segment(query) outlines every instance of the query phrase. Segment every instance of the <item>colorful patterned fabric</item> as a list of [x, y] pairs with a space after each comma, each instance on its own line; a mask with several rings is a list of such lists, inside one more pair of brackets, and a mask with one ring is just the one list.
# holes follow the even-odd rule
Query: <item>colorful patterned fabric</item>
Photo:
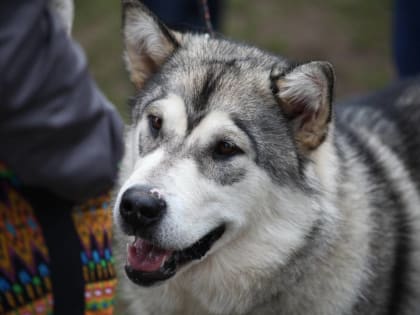
[[80, 206], [76, 207], [73, 212], [73, 218], [82, 246], [83, 250], [80, 254], [82, 262], [83, 276], [85, 283], [85, 306], [86, 310], [85, 315], [111, 315], [113, 310], [114, 302], [113, 298], [116, 286], [114, 261], [111, 250], [112, 230], [112, 219], [109, 204], [110, 196], [106, 195], [95, 199], [92, 199]]
[[[52, 315], [54, 299], [49, 266], [50, 258], [41, 227], [36, 217], [33, 209], [20, 192], [18, 181], [9, 170], [0, 163], [0, 314], [13, 315]], [[85, 315], [112, 315], [114, 304], [114, 294], [116, 285], [114, 263], [110, 246], [112, 236], [111, 231], [112, 221], [109, 205], [110, 196], [108, 194], [98, 198], [92, 199], [80, 206], [76, 206], [72, 212], [73, 222], [83, 249], [80, 254], [83, 277], [85, 284]]]
[[52, 314], [53, 301], [49, 267], [49, 257], [41, 229], [31, 206], [20, 194], [17, 180], [10, 171], [0, 164], [0, 314], [21, 315], [46, 315]]

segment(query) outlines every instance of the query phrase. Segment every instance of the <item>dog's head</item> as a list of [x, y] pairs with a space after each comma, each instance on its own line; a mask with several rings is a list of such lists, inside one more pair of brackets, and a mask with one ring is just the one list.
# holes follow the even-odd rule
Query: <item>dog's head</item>
[[[252, 47], [203, 34], [183, 34], [172, 31], [159, 22], [145, 7], [135, 0], [124, 0], [123, 5], [126, 62], [132, 80], [139, 90], [133, 109], [133, 121], [127, 135], [127, 149], [120, 190], [115, 205], [114, 214], [119, 230], [132, 239], [128, 247], [126, 271], [131, 280], [140, 285], [150, 285], [167, 279], [182, 271], [197, 271], [196, 276], [207, 272], [203, 266], [214, 268], [264, 268], [285, 263], [302, 244], [323, 211], [315, 201], [319, 192], [311, 182], [317, 179], [316, 172], [308, 172], [314, 155], [327, 139], [330, 120], [333, 74], [331, 66], [324, 62], [313, 62], [297, 65]], [[229, 267], [222, 265], [228, 260]]]

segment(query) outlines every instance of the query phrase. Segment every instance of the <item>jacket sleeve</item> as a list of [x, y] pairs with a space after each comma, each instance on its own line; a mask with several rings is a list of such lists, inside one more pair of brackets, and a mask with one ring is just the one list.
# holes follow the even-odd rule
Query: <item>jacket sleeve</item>
[[32, 186], [46, 189], [68, 200], [79, 201], [96, 195], [112, 187], [117, 174], [118, 163], [122, 155], [122, 121], [114, 108], [100, 92], [88, 72], [86, 59], [80, 47], [69, 38], [59, 20], [49, 11], [46, 1], [42, 0], [0, 1], [0, 158], [18, 177], [25, 186]]

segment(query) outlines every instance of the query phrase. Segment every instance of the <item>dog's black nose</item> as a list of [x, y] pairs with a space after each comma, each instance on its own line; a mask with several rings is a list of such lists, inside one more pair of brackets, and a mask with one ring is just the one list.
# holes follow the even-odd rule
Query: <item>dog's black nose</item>
[[162, 217], [166, 209], [166, 203], [158, 194], [153, 192], [153, 188], [148, 186], [136, 186], [126, 190], [122, 196], [120, 206], [120, 213], [125, 222], [135, 228], [144, 228], [149, 227], [158, 222]]

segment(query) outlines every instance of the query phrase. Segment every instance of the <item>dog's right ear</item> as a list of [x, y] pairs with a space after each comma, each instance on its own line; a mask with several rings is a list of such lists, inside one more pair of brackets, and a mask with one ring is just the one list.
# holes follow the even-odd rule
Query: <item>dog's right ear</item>
[[156, 72], [159, 68], [166, 60], [180, 45], [181, 34], [175, 32], [169, 29], [138, 0], [122, 0], [123, 26], [123, 32], [125, 48], [125, 57], [126, 65], [132, 81], [138, 89], [142, 88], [145, 82], [152, 74]]
[[332, 103], [334, 79], [334, 72], [332, 66], [327, 62], [322, 62], [319, 61], [302, 64], [293, 68], [285, 73], [282, 68], [275, 65], [272, 69], [270, 76], [273, 92], [286, 115], [292, 122], [294, 134], [298, 149], [303, 153], [308, 153], [318, 147], [325, 139], [328, 133], [332, 115]]

